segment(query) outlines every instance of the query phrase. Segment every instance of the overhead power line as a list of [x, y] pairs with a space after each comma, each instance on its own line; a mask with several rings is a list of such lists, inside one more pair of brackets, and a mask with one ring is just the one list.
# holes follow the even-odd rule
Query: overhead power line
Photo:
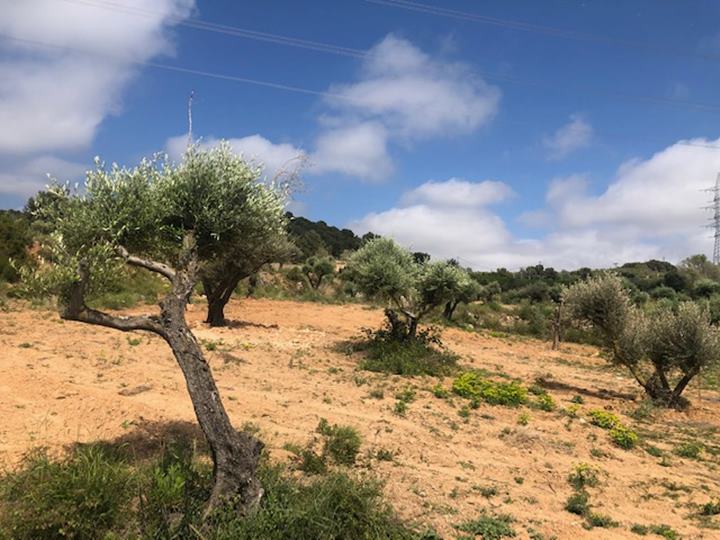
[[521, 31], [537, 33], [554, 37], [589, 42], [593, 42], [657, 54], [696, 58], [705, 61], [720, 61], [720, 55], [695, 51], [687, 49], [664, 47], [652, 44], [615, 38], [607, 35], [590, 33], [529, 23], [522, 21], [506, 19], [474, 13], [461, 11], [433, 5], [420, 3], [410, 0], [363, 0], [369, 3], [408, 10], [436, 16], [496, 26]]
[[[359, 58], [366, 58], [372, 56], [368, 51], [277, 34], [271, 34], [242, 28], [203, 21], [194, 18], [186, 19], [178, 17], [170, 17], [173, 23], [200, 30], [238, 37], [268, 42], [326, 53]], [[655, 96], [648, 96], [610, 90], [600, 90], [592, 86], [588, 85], [577, 89], [574, 93], [570, 88], [570, 93], [606, 96], [622, 100], [665, 105], [675, 105], [720, 112], [720, 105]], [[161, 17], [167, 14], [147, 9], [125, 6], [109, 0], [58, 0], [64, 2], [112, 10], [143, 17]], [[567, 85], [561, 86], [543, 81], [536, 81], [518, 78], [483, 70], [478, 71], [486, 79], [542, 88], [568, 93]], [[424, 9], [435, 9], [443, 11], [455, 11], [415, 3], [408, 0], [366, 0], [367, 2], [418, 6]], [[210, 77], [236, 80], [243, 83], [242, 78], [204, 72], [201, 74]], [[192, 72], [187, 68], [153, 66], [176, 71]], [[526, 27], [552, 29], [524, 23], [512, 23]], [[318, 91], [295, 89], [300, 92], [318, 95]], [[275, 83], [266, 83], [267, 87]], [[328, 93], [319, 93], [320, 96]]]
[[[149, 61], [135, 61], [103, 54], [99, 56], [107, 59], [130, 64], [215, 79], [249, 84], [309, 95], [316, 96], [363, 104], [361, 99], [354, 99], [344, 94], [335, 93], [251, 78], [196, 69], [181, 66]], [[604, 92], [590, 88], [586, 88], [585, 93], [594, 93], [600, 95], [606, 95], [614, 98], [663, 105], [674, 105], [706, 110], [712, 112], [720, 112], [720, 105], [685, 101], [668, 98], [627, 94], [618, 92]], [[18, 42], [35, 47], [67, 51], [97, 57], [97, 53], [77, 48], [0, 34], [0, 39]], [[541, 82], [524, 80], [480, 71], [482, 76], [489, 79], [495, 79], [513, 83], [547, 88], [567, 92], [567, 87], [558, 88], [557, 86]]]
[[174, 24], [185, 27], [219, 34], [294, 47], [345, 56], [360, 58], [369, 56], [365, 50], [346, 47], [283, 35], [258, 31], [232, 26], [209, 22], [193, 17], [187, 18], [168, 16], [164, 13], [148, 9], [123, 5], [107, 0], [59, 0], [63, 2], [110, 10], [136, 16], [157, 18], [162, 17], [168, 19]]

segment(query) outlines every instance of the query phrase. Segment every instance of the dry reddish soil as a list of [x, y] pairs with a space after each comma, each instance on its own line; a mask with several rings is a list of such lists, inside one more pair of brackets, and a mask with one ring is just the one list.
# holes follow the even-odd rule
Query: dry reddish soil
[[[446, 329], [443, 341], [471, 367], [503, 372], [530, 384], [538, 377], [558, 383], [548, 390], [558, 403], [556, 412], [482, 405], [465, 420], [458, 413], [465, 399], [439, 399], [429, 391], [439, 380], [432, 378], [409, 378], [357, 371], [358, 357], [346, 355], [338, 345], [359, 334], [360, 327], [379, 327], [383, 313], [357, 305], [335, 306], [267, 300], [235, 300], [226, 313], [235, 322], [231, 328], [211, 329], [202, 323], [204, 304], [192, 305], [188, 317], [195, 334], [214, 350], [207, 353], [234, 425], [256, 424], [273, 457], [288, 460], [285, 443], [304, 444], [311, 440], [320, 418], [357, 427], [364, 439], [359, 468], [370, 469], [386, 482], [385, 492], [403, 518], [432, 525], [448, 537], [454, 537], [453, 524], [475, 517], [482, 508], [513, 515], [519, 538], [529, 538], [528, 528], [559, 539], [640, 538], [628, 530], [632, 524], [668, 524], [688, 539], [720, 538], [720, 530], [697, 518], [698, 505], [720, 496], [718, 467], [720, 397], [714, 392], [691, 388], [692, 407], [686, 412], [662, 411], [643, 423], [627, 415], [639, 406], [637, 387], [621, 372], [609, 370], [594, 348], [568, 345], [552, 352], [547, 342]], [[182, 377], [166, 345], [158, 338], [143, 333], [129, 334], [60, 320], [54, 312], [16, 307], [0, 315], [0, 462], [11, 468], [29, 448], [46, 446], [59, 451], [78, 441], [112, 440], [128, 434], [179, 421], [195, 422]], [[620, 523], [616, 528], [584, 530], [581, 518], [563, 510], [571, 489], [566, 477], [579, 462], [588, 462], [602, 469], [600, 486], [590, 489], [592, 507]], [[611, 410], [643, 435], [644, 443], [657, 446], [669, 455], [663, 459], [649, 455], [642, 445], [628, 452], [614, 446], [605, 431], [587, 422], [587, 411], [599, 408]], [[671, 453], [674, 445], [692, 439], [707, 445], [699, 460], [682, 458]], [[409, 385], [418, 390], [404, 417], [394, 414], [395, 393]], [[575, 419], [563, 413], [579, 393], [584, 399]], [[394, 461], [380, 461], [373, 457], [380, 448], [394, 452]], [[369, 397], [370, 390], [384, 388], [383, 399]], [[517, 422], [523, 411], [531, 416], [526, 427]], [[441, 382], [449, 389], [451, 377]]]

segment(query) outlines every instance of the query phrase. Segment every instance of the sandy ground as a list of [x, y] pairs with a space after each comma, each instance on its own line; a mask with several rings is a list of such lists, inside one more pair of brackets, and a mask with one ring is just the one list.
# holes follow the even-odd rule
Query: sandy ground
[[[473, 518], [484, 508], [513, 515], [519, 538], [531, 538], [529, 529], [561, 539], [640, 538], [628, 530], [632, 524], [670, 525], [685, 538], [720, 538], [720, 530], [697, 518], [697, 505], [720, 496], [718, 441], [720, 402], [717, 394], [692, 388], [689, 394], [694, 406], [687, 412], [666, 411], [643, 423], [626, 415], [638, 407], [640, 397], [631, 380], [619, 372], [608, 370], [594, 348], [566, 345], [557, 352], [541, 341], [449, 330], [443, 334], [447, 346], [462, 356], [462, 364], [508, 374], [530, 385], [538, 376], [556, 383], [549, 391], [560, 407], [553, 412], [482, 405], [466, 420], [457, 415], [464, 399], [439, 400], [429, 391], [438, 381], [432, 378], [406, 378], [356, 371], [358, 358], [342, 353], [337, 345], [359, 334], [361, 327], [379, 327], [382, 312], [355, 305], [340, 306], [261, 300], [232, 301], [226, 313], [236, 323], [228, 329], [211, 329], [202, 323], [203, 304], [191, 306], [188, 318], [197, 336], [216, 349], [207, 353], [227, 408], [236, 427], [252, 421], [275, 458], [288, 457], [282, 448], [286, 442], [304, 444], [311, 439], [320, 418], [357, 427], [365, 439], [359, 467], [369, 469], [386, 481], [386, 493], [403, 518], [432, 525], [452, 539], [454, 523]], [[61, 450], [71, 443], [113, 439], [135, 433], [141, 436], [177, 421], [195, 422], [182, 377], [166, 345], [158, 338], [143, 333], [127, 334], [60, 320], [54, 312], [16, 308], [0, 315], [0, 463], [12, 468], [26, 451], [39, 445]], [[584, 530], [581, 519], [562, 508], [572, 490], [566, 479], [576, 463], [589, 462], [602, 470], [600, 487], [590, 489], [593, 508], [621, 523], [619, 528]], [[586, 422], [588, 409], [609, 408], [644, 435], [644, 440], [670, 454], [664, 461], [639, 448], [627, 452], [611, 445], [606, 432]], [[694, 439], [707, 445], [701, 460], [685, 459], [671, 454], [674, 444]], [[393, 413], [395, 391], [414, 386], [418, 395], [403, 418]], [[575, 420], [561, 413], [578, 393], [585, 399]], [[394, 461], [380, 461], [372, 457], [380, 448], [394, 452]], [[517, 424], [523, 410], [531, 416], [527, 427]], [[384, 388], [384, 399], [370, 398], [370, 390]]]

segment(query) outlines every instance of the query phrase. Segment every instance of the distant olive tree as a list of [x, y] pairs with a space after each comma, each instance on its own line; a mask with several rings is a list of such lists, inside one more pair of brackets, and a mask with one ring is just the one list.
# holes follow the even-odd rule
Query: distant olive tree
[[308, 258], [302, 266], [301, 270], [310, 285], [314, 289], [319, 289], [325, 278], [330, 277], [335, 273], [335, 264], [332, 258], [328, 256], [322, 257], [313, 256], [313, 257]]
[[717, 328], [711, 325], [708, 311], [702, 306], [692, 302], [683, 302], [674, 310], [668, 307], [661, 307], [647, 314], [639, 310], [631, 301], [629, 293], [617, 275], [605, 273], [573, 285], [564, 291], [563, 300], [571, 318], [592, 324], [599, 332], [605, 347], [611, 354], [612, 361], [627, 368], [651, 399], [668, 406], [681, 407], [688, 403], [681, 395], [691, 380], [705, 368], [720, 361], [720, 335]]
[[[241, 280], [255, 275], [263, 266], [275, 262], [284, 262], [290, 259], [297, 250], [288, 238], [285, 208], [295, 172], [285, 177], [279, 176], [268, 182], [261, 181], [263, 169], [234, 156], [231, 169], [211, 171], [219, 180], [225, 175], [232, 175], [234, 185], [233, 200], [219, 201], [219, 212], [227, 211], [230, 204], [243, 210], [242, 217], [237, 218], [232, 236], [226, 235], [223, 251], [215, 254], [203, 263], [199, 273], [201, 282], [208, 304], [206, 323], [214, 327], [227, 325], [224, 309]], [[184, 165], [189, 168], [205, 166], [190, 158]], [[196, 151], [190, 148], [191, 154]]]
[[[29, 289], [37, 293], [58, 295], [60, 317], [64, 319], [126, 331], [145, 331], [158, 335], [168, 343], [184, 376], [197, 419], [209, 445], [214, 465], [214, 483], [208, 502], [208, 513], [230, 499], [244, 512], [250, 511], [264, 493], [255, 472], [263, 445], [251, 435], [234, 429], [220, 398], [220, 394], [202, 350], [185, 319], [186, 308], [194, 288], [209, 267], [245, 243], [249, 250], [261, 250], [269, 235], [257, 227], [266, 227], [276, 231], [284, 228], [281, 200], [250, 180], [246, 165], [225, 143], [216, 148], [208, 151], [190, 150], [179, 165], [170, 165], [162, 159], [144, 160], [135, 168], [106, 167], [100, 162], [87, 176], [83, 190], [73, 191], [63, 186], [53, 186], [54, 198], [62, 198], [63, 205], [40, 205], [34, 210], [51, 230], [42, 247], [43, 262], [24, 276]], [[169, 293], [159, 301], [159, 314], [123, 316], [103, 312], [88, 306], [88, 297], [102, 291], [126, 264], [159, 275], [169, 283]], [[247, 223], [257, 219], [261, 225]]]
[[461, 274], [450, 269], [460, 270], [446, 262], [426, 263], [418, 262], [411, 252], [387, 238], [373, 238], [366, 242], [349, 260], [344, 273], [344, 278], [354, 283], [360, 293], [364, 294], [367, 298], [385, 302], [388, 306], [385, 312], [393, 336], [398, 339], [412, 339], [416, 338], [419, 321], [433, 309], [453, 299], [451, 291], [456, 287], [450, 282]]

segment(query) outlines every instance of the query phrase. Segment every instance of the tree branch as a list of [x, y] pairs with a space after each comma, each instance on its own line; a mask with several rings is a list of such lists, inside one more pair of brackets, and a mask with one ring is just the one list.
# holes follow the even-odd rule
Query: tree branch
[[145, 259], [132, 255], [122, 246], [118, 246], [117, 251], [118, 253], [128, 264], [146, 269], [152, 272], [160, 274], [172, 282], [175, 278], [175, 271], [168, 265], [158, 262]]
[[81, 259], [78, 268], [78, 279], [70, 285], [69, 293], [60, 310], [60, 317], [65, 320], [70, 320], [107, 327], [123, 331], [143, 330], [152, 332], [165, 338], [166, 334], [159, 318], [150, 316], [131, 316], [127, 317], [115, 316], [96, 310], [87, 307], [85, 303], [85, 295], [90, 273], [87, 262]]
[[115, 316], [84, 306], [79, 310], [65, 309], [61, 314], [62, 319], [75, 321], [107, 327], [122, 331], [146, 330], [161, 336], [165, 335], [164, 330], [158, 318], [154, 316]]

